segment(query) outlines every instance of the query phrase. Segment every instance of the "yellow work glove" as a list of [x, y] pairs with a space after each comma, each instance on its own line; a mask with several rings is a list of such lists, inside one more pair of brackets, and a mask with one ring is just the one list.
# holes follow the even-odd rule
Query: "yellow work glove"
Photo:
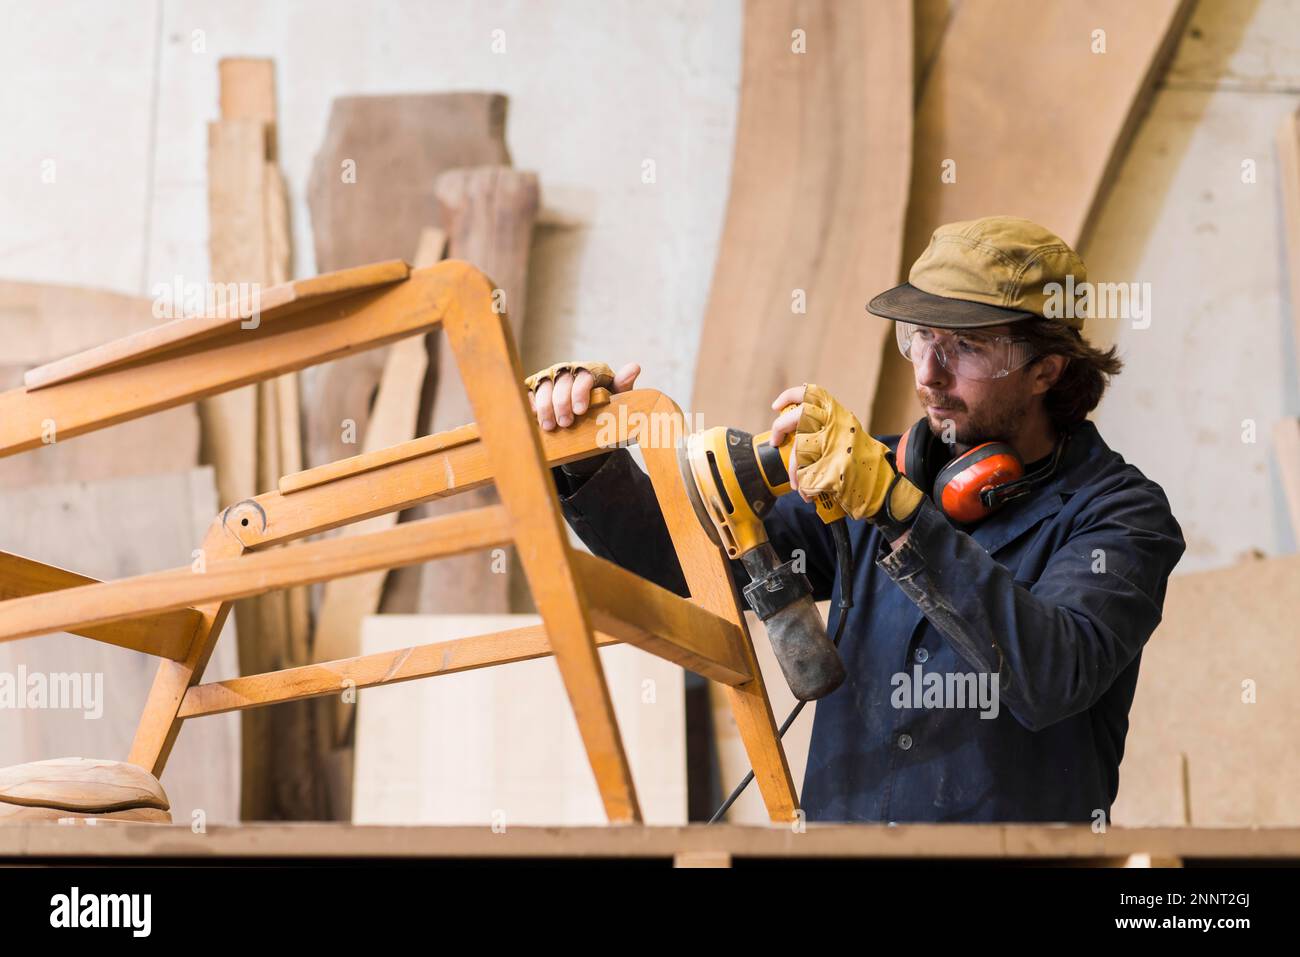
[[855, 416], [818, 385], [808, 384], [805, 389], [801, 415], [796, 429], [794, 451], [798, 489], [802, 494], [830, 493], [850, 516], [901, 529], [914, 515], [924, 497], [922, 492], [895, 471], [887, 458], [888, 447], [870, 436]]
[[602, 362], [588, 361], [571, 361], [558, 363], [530, 375], [523, 381], [530, 394], [543, 382], [554, 380], [567, 371], [575, 374], [579, 371], [588, 371], [595, 380], [593, 388], [600, 387], [608, 389], [612, 388], [614, 381], [614, 372], [610, 366]]

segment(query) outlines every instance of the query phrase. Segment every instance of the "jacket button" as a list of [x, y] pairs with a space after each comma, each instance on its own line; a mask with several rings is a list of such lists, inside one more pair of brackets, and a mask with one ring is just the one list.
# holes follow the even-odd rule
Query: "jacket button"
[[912, 746], [912, 737], [908, 734], [905, 733], [898, 736], [897, 743], [899, 748], [904, 751], [909, 750]]
[[925, 663], [930, 657], [928, 650], [923, 647], [918, 647], [914, 654], [915, 661], [919, 663]]

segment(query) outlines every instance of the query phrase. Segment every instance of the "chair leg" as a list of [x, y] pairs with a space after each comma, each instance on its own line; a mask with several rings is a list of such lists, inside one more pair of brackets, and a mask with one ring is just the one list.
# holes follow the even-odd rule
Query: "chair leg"
[[[128, 761], [160, 778], [184, 721], [177, 716], [187, 688], [200, 682], [233, 603], [222, 602], [198, 608], [202, 617], [184, 661], [165, 659], [161, 661], [138, 725]], [[243, 552], [243, 546], [226, 530], [219, 515], [210, 527], [202, 545], [205, 560], [235, 557]]]
[[726, 558], [701, 527], [683, 487], [677, 457], [676, 443], [684, 435], [685, 425], [680, 408], [665, 395], [651, 414], [649, 433], [641, 436], [638, 442], [693, 599], [716, 614], [739, 625], [743, 643], [742, 652], [755, 678], [741, 686], [724, 686], [771, 822], [791, 825], [797, 818], [798, 798], [742, 609], [740, 607]]
[[511, 519], [513, 535], [536, 606], [545, 626], [609, 820], [613, 823], [639, 823], [642, 818], [626, 753], [620, 735], [584, 597], [569, 560], [570, 550], [557, 496], [522, 382], [524, 376], [504, 312], [493, 311], [493, 287], [482, 274], [467, 275], [447, 308], [443, 330], [455, 356], [488, 457], [498, 494]]

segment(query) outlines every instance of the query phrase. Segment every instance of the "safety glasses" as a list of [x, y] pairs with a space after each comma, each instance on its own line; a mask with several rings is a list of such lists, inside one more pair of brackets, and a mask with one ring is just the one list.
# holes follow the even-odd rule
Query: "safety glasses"
[[1037, 355], [1027, 341], [1011, 336], [982, 333], [977, 330], [944, 331], [899, 321], [895, 323], [898, 346], [903, 356], [915, 363], [923, 362], [928, 350], [933, 350], [941, 366], [956, 376], [967, 379], [986, 380], [1001, 378], [1022, 367]]

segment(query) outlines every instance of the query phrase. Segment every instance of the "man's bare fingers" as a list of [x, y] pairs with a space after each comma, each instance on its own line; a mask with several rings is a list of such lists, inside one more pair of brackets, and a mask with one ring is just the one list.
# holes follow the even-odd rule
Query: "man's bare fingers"
[[534, 405], [541, 428], [545, 431], [554, 430], [555, 424], [551, 402], [552, 384], [549, 379], [538, 384], [534, 392]]
[[772, 410], [779, 410], [790, 404], [799, 404], [803, 402], [806, 388], [803, 384], [799, 386], [791, 387], [782, 392], [773, 402], [771, 406]]
[[556, 377], [551, 400], [556, 420], [561, 427], [569, 427], [573, 421], [571, 402], [571, 393], [573, 382], [573, 374], [566, 372]]
[[632, 389], [636, 379], [642, 371], [640, 365], [634, 362], [625, 365], [614, 375], [613, 392], [618, 393], [626, 392]]
[[780, 447], [788, 436], [796, 431], [802, 414], [802, 408], [798, 406], [782, 413], [773, 421], [769, 443], [775, 447]]
[[575, 416], [585, 413], [589, 407], [591, 391], [595, 383], [595, 377], [587, 370], [579, 370], [573, 378], [573, 384], [571, 394], [571, 407]]

